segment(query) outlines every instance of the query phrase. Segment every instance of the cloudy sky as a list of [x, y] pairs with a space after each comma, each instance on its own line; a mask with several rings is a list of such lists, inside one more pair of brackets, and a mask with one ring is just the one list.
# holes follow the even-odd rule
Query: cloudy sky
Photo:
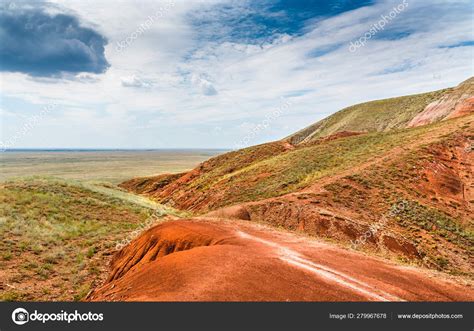
[[234, 148], [279, 139], [346, 106], [365, 101], [434, 90], [455, 85], [473, 75], [473, 14], [471, 1], [453, 0], [433, 1], [411, 0], [390, 1], [364, 0], [297, 1], [283, 0], [241, 1], [104, 1], [56, 1], [2, 1], [0, 8], [0, 107], [2, 144], [10, 148], [36, 147], [127, 148]]

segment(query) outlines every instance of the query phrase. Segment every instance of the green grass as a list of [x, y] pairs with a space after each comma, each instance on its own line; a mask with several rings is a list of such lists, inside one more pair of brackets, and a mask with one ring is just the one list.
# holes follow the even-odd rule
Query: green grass
[[425, 206], [416, 201], [407, 201], [404, 209], [400, 210], [397, 216], [398, 221], [405, 226], [415, 224], [420, 227], [433, 233], [456, 242], [463, 242], [466, 246], [474, 247], [474, 232], [467, 227], [461, 226], [462, 222], [454, 219], [436, 209]]
[[0, 301], [24, 301], [22, 294], [14, 290], [7, 290], [0, 293]]
[[0, 186], [0, 234], [2, 238], [0, 245], [2, 256], [0, 266], [7, 277], [4, 282], [13, 288], [4, 287], [0, 295], [0, 300], [78, 300], [83, 298], [92, 284], [99, 282], [107, 272], [107, 262], [118, 243], [144, 224], [160, 222], [156, 215], [180, 215], [180, 213], [142, 197], [138, 197], [122, 191], [93, 184], [47, 177], [31, 177], [5, 182]]
[[292, 143], [298, 143], [304, 140], [309, 141], [343, 131], [381, 132], [396, 129], [403, 128], [419, 113], [430, 103], [438, 99], [448, 92], [452, 91], [452, 88], [438, 91], [408, 96], [387, 99], [368, 102], [348, 107], [296, 133], [288, 138]]

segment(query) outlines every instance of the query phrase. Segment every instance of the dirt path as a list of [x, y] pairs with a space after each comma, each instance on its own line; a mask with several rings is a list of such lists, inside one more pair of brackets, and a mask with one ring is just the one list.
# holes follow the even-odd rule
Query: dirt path
[[291, 233], [275, 230], [261, 225], [243, 221], [194, 219], [167, 222], [150, 229], [114, 258], [110, 281], [94, 291], [88, 299], [94, 301], [331, 301], [457, 301], [474, 299], [474, 290], [469, 286], [446, 279], [439, 274], [416, 268], [401, 266]]
[[313, 262], [303, 257], [298, 253], [286, 247], [274, 242], [266, 240], [253, 236], [241, 231], [237, 231], [239, 235], [244, 238], [262, 243], [276, 249], [280, 259], [285, 262], [296, 267], [310, 272], [316, 275], [317, 277], [322, 278], [326, 281], [335, 283], [336, 286], [341, 286], [354, 291], [360, 293], [368, 298], [378, 301], [404, 301], [397, 297], [379, 290], [375, 289], [371, 286], [345, 274], [319, 264]]
[[371, 286], [343, 273], [319, 264], [313, 262], [303, 257], [298, 253], [291, 249], [274, 242], [263, 239], [253, 236], [238, 230], [238, 234], [243, 238], [259, 242], [274, 248], [282, 261], [301, 269], [306, 270], [314, 274], [318, 277], [322, 278], [326, 281], [335, 283], [336, 286], [341, 286], [360, 293], [368, 298], [378, 301], [404, 301], [397, 297], [379, 290], [375, 289]]

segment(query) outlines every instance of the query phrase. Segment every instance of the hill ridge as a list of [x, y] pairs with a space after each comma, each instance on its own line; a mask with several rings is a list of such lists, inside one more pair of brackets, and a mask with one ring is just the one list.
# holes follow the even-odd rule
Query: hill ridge
[[347, 107], [283, 139], [295, 145], [308, 142], [313, 140], [343, 131], [357, 131], [361, 132], [384, 131], [428, 124], [444, 119], [457, 117], [468, 113], [474, 109], [473, 93], [474, 89], [474, 76], [454, 87], [429, 92], [366, 102]]

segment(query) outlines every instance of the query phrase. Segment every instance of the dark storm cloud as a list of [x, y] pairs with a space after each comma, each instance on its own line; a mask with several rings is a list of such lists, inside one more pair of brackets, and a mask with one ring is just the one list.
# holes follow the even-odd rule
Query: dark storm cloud
[[62, 73], [76, 73], [80, 72], [99, 73], [105, 72], [109, 66], [104, 54], [104, 46], [108, 43], [106, 38], [93, 29], [81, 26], [77, 18], [69, 14], [50, 14], [45, 11], [44, 5], [37, 6], [21, 7], [14, 5], [2, 5], [0, 9], [0, 71], [20, 72], [35, 76], [56, 76]]

